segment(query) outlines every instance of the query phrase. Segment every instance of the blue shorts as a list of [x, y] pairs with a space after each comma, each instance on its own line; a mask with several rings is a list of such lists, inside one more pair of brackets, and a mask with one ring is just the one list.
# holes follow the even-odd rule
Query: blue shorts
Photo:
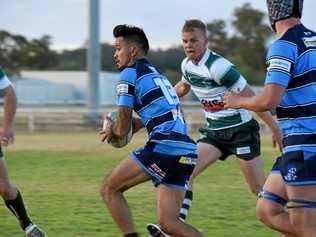
[[155, 144], [151, 143], [147, 143], [145, 146], [139, 149], [132, 152], [131, 156], [137, 164], [141, 166], [143, 170], [149, 174], [152, 178], [154, 185], [157, 186], [160, 184], [164, 184], [172, 188], [184, 190], [188, 189], [189, 180], [194, 168], [196, 164], [197, 156], [196, 154], [189, 154], [176, 156], [160, 153], [155, 152], [153, 151]]
[[290, 186], [301, 185], [316, 185], [316, 153], [313, 151], [303, 150], [294, 151], [288, 152], [277, 158], [272, 168], [272, 172], [280, 172], [282, 176], [284, 181]]

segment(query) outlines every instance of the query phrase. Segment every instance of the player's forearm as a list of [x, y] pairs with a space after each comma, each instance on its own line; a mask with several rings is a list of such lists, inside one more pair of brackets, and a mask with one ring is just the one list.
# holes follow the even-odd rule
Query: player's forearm
[[268, 111], [272, 109], [273, 109], [271, 103], [267, 99], [264, 94], [260, 93], [259, 93], [254, 96], [248, 97], [243, 97], [239, 99], [238, 106], [239, 108], [243, 108], [256, 112], [261, 112]]
[[264, 112], [256, 112], [259, 117], [267, 124], [272, 131], [278, 131], [279, 129], [279, 128], [275, 120], [271, 114], [270, 111], [266, 111]]
[[133, 133], [136, 133], [137, 132], [144, 127], [144, 126], [140, 118], [133, 117], [133, 121], [132, 123], [133, 129]]
[[4, 116], [3, 125], [4, 129], [8, 129], [12, 127], [17, 106], [17, 99], [13, 88], [11, 86], [7, 88], [4, 93]]
[[128, 107], [123, 106], [119, 106], [118, 111], [117, 118], [116, 122], [114, 122], [111, 129], [114, 136], [118, 137], [122, 137], [126, 135], [127, 135], [130, 130], [132, 123], [132, 110]]
[[130, 126], [126, 126], [128, 125], [125, 123], [115, 122], [112, 127], [112, 132], [115, 137], [122, 137], [129, 133]]

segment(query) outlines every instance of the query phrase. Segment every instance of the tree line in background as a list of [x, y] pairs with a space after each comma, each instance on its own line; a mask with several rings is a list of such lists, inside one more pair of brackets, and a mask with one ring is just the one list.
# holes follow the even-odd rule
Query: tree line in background
[[[265, 61], [265, 57], [267, 46], [267, 42], [271, 37], [272, 33], [267, 23], [266, 18], [264, 13], [258, 10], [252, 8], [250, 4], [246, 3], [242, 7], [234, 9], [231, 25], [227, 25], [226, 21], [220, 19], [207, 23], [207, 28], [209, 32], [209, 45], [212, 50], [232, 61], [251, 84], [259, 85], [263, 83], [266, 69]], [[0, 30], [0, 65], [6, 70], [9, 75], [18, 74], [22, 70], [86, 70], [86, 48], [84, 46], [74, 50], [65, 50], [61, 52], [54, 51], [50, 47], [52, 43], [52, 36], [45, 35], [38, 39], [29, 40], [23, 36], [12, 34], [6, 31]], [[181, 78], [180, 64], [185, 56], [182, 48], [179, 42], [179, 46], [166, 49], [150, 50], [148, 57], [151, 62], [159, 67], [167, 76], [174, 83]], [[101, 58], [102, 70], [111, 71], [117, 71], [113, 58], [114, 50], [114, 46], [107, 43], [101, 43], [102, 59]]]

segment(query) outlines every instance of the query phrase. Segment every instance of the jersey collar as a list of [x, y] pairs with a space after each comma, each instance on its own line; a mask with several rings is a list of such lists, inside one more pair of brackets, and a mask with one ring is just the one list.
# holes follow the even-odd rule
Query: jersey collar
[[203, 65], [204, 65], [207, 60], [209, 57], [211, 53], [210, 49], [208, 48], [207, 47], [203, 56], [200, 61], [199, 60], [198, 66]]

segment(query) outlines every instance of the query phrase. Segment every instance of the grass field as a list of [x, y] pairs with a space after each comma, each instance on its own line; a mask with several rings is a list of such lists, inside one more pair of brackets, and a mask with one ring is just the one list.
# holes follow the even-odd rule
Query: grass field
[[[115, 149], [100, 143], [97, 133], [49, 134], [17, 134], [15, 144], [6, 150], [6, 159], [8, 163], [11, 179], [21, 190], [30, 214], [35, 222], [46, 230], [50, 237], [117, 237], [121, 236], [99, 196], [99, 187], [104, 175], [106, 174], [127, 155], [130, 150], [142, 144], [145, 138], [144, 134], [136, 135], [131, 144], [122, 149]], [[206, 237], [254, 237], [275, 237], [280, 235], [264, 227], [255, 217], [255, 207], [256, 197], [250, 193], [241, 175], [238, 162], [232, 156], [227, 162], [219, 162], [205, 171], [201, 176], [196, 179], [194, 200], [188, 222], [200, 229]], [[156, 218], [155, 213], [156, 204], [155, 191], [150, 181], [127, 192], [126, 196], [130, 204], [138, 230], [142, 236], [148, 236], [145, 230], [146, 223], [155, 222]], [[0, 207], [0, 237], [23, 237], [23, 233], [18, 229], [16, 220], [1, 202]], [[268, 172], [277, 153], [272, 147], [269, 138], [265, 137], [262, 145], [266, 171]]]

